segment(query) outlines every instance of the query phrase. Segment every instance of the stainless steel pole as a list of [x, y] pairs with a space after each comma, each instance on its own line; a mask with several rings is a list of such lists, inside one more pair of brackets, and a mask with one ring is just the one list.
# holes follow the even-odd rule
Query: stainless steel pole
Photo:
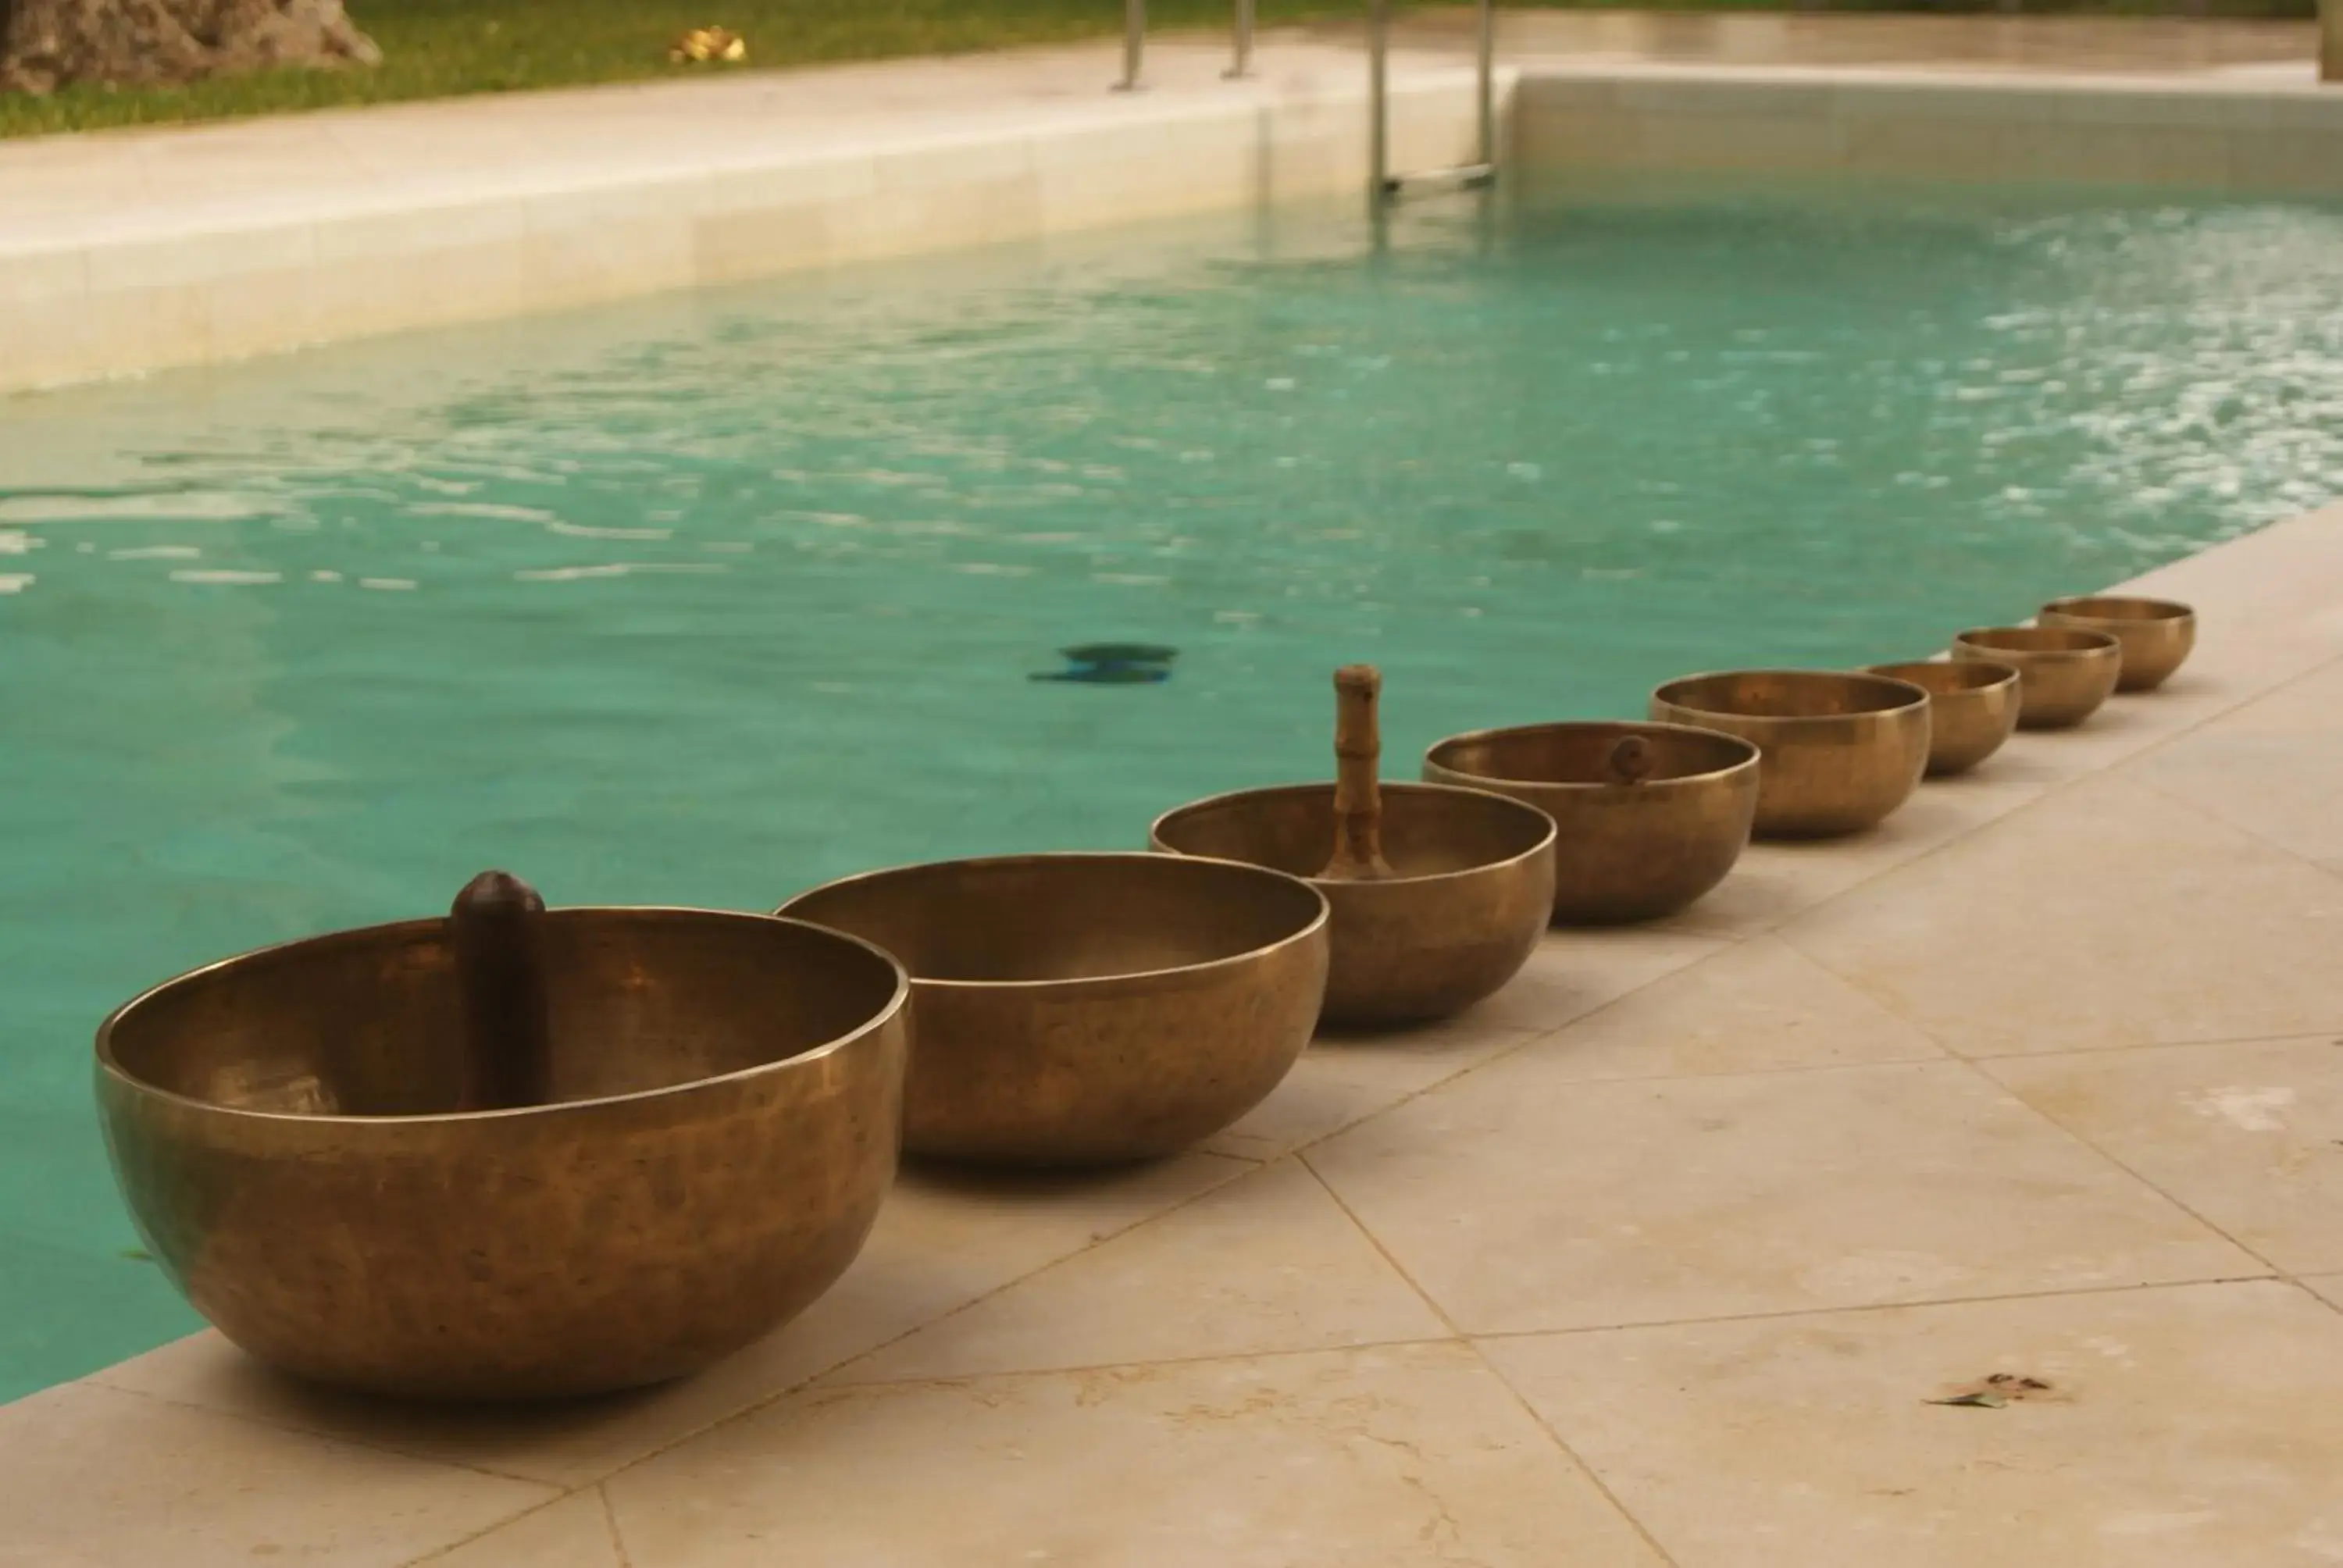
[[1388, 84], [1389, 0], [1369, 0], [1371, 152], [1372, 197], [1379, 206], [1390, 194]]
[[1126, 20], [1124, 42], [1124, 76], [1115, 86], [1116, 91], [1130, 92], [1138, 90], [1141, 84], [1146, 19], [1145, 0], [1126, 0]]
[[1479, 164], [1493, 170], [1497, 159], [1497, 131], [1494, 91], [1493, 87], [1496, 20], [1493, 0], [1479, 0], [1478, 63]]
[[1253, 50], [1256, 18], [1256, 0], [1235, 0], [1234, 34], [1234, 50], [1232, 63], [1226, 74], [1228, 79], [1243, 79], [1250, 75]]

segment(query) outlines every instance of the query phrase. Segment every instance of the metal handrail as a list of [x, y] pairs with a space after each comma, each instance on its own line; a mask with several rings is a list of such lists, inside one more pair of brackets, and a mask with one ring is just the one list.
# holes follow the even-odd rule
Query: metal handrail
[[1478, 164], [1493, 172], [1497, 157], [1497, 133], [1494, 84], [1495, 36], [1496, 25], [1494, 0], [1478, 0]]
[[1135, 92], [1141, 86], [1146, 23], [1146, 0], [1125, 0], [1124, 75], [1113, 90], [1124, 92]]
[[[1115, 91], [1134, 92], [1142, 88], [1147, 13], [1145, 0], [1125, 0], [1125, 23], [1123, 45], [1123, 77], [1113, 85]], [[1257, 21], [1257, 0], [1234, 0], [1232, 65], [1223, 75], [1226, 79], [1240, 80], [1251, 76]]]
[[1473, 164], [1416, 176], [1395, 176], [1390, 167], [1388, 67], [1391, 13], [1390, 0], [1368, 0], [1371, 137], [1371, 191], [1377, 203], [1394, 198], [1410, 180], [1439, 181], [1471, 187], [1485, 186], [1494, 179], [1498, 144], [1494, 87], [1495, 0], [1478, 0], [1477, 158]]

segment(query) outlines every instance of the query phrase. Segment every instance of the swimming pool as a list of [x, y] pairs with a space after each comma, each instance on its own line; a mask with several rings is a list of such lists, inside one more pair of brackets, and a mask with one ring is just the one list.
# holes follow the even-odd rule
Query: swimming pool
[[[1775, 187], [1645, 198], [1591, 192], [1493, 217], [1466, 204], [1413, 208], [1378, 246], [1349, 212], [1294, 212], [329, 350], [295, 359], [0, 404], [0, 662], [14, 833], [0, 906], [0, 1399], [91, 1369], [193, 1325], [135, 1245], [86, 1110], [89, 1031], [112, 1003], [187, 965], [269, 940], [437, 909], [485, 864], [513, 868], [560, 902], [667, 901], [758, 908], [851, 869], [963, 852], [1141, 844], [1152, 814], [1195, 796], [1326, 769], [1329, 668], [1364, 658], [1384, 667], [1392, 770], [1443, 732], [1546, 717], [1636, 711], [1652, 684], [1698, 667], [1894, 658], [2313, 506], [2343, 489], [2343, 212], [2309, 206]], [[1048, 681], [1066, 644], [1159, 642], [1180, 650], [1160, 685]]]

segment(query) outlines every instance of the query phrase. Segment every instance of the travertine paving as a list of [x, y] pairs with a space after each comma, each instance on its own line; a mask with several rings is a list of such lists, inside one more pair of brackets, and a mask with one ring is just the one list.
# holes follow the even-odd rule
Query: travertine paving
[[2343, 690], [2343, 506], [2169, 567], [2140, 585], [2199, 605], [2205, 638], [2177, 683], [2073, 734], [2022, 736], [1976, 779], [1936, 786], [1879, 833], [1854, 843], [1764, 847], [1709, 902], [1664, 929], [1553, 935], [1518, 986], [1473, 1016], [1412, 1035], [1323, 1040], [1273, 1099], [1206, 1151], [1109, 1176], [1004, 1180], [909, 1172], [862, 1261], [809, 1316], [725, 1369], [649, 1396], [528, 1415], [388, 1410], [282, 1383], [206, 1334], [0, 1411], [0, 1564], [246, 1564], [265, 1560], [459, 1568], [722, 1568], [766, 1563], [1644, 1568], [2291, 1566], [2343, 1560], [2343, 871], [2331, 807]]

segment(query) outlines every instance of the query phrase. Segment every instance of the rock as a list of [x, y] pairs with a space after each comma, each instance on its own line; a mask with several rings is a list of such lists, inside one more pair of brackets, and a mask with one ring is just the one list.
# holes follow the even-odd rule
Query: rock
[[323, 67], [378, 64], [380, 51], [348, 18], [341, 0], [0, 0], [0, 90], [44, 93], [80, 82], [146, 86], [186, 83], [220, 75], [271, 68]]

